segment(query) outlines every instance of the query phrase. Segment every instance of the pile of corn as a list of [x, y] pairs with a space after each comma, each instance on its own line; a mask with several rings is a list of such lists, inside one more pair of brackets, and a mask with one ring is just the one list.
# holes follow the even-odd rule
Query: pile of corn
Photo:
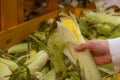
[[[118, 26], [119, 22], [112, 22], [110, 16], [112, 16], [113, 19], [115, 16], [109, 15], [105, 13], [87, 13], [85, 18], [82, 17], [77, 19], [76, 18], [72, 13], [68, 13], [71, 15], [67, 15], [63, 13], [60, 13], [57, 17], [53, 19], [49, 19], [49, 20], [42, 23], [41, 22], [40, 29], [39, 29], [33, 32], [28, 35], [28, 39], [23, 43], [18, 44], [11, 47], [6, 52], [3, 50], [0, 51], [0, 80], [103, 80], [119, 80], [120, 78], [120, 74], [114, 74], [114, 72], [112, 69], [111, 64], [101, 66], [97, 66], [94, 62], [92, 58], [91, 54], [89, 50], [86, 50], [82, 52], [78, 52], [74, 51], [73, 47], [86, 41], [86, 39], [98, 39], [98, 37], [105, 37], [105, 39], [120, 36], [116, 34], [119, 30]], [[101, 15], [97, 15], [99, 14], [104, 14], [104, 18], [105, 17], [110, 19], [105, 20], [100, 17], [96, 17]], [[96, 20], [94, 22], [94, 19], [98, 19]]]

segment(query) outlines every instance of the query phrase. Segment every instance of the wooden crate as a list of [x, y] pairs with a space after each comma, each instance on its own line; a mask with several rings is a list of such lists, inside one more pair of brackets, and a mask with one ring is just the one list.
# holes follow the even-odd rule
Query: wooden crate
[[20, 42], [20, 41], [25, 39], [26, 38], [27, 38], [29, 32], [36, 30], [39, 26], [41, 21], [47, 20], [48, 18], [55, 17], [58, 13], [57, 9], [56, 11], [51, 12], [37, 18], [29, 21], [27, 22], [25, 22], [23, 23], [12, 27], [7, 30], [3, 31], [0, 32], [0, 48], [4, 48], [2, 49], [7, 48], [15, 44]]
[[[47, 11], [46, 14], [43, 15], [35, 19], [31, 20], [27, 22], [24, 22], [24, 1], [26, 0], [0, 0], [0, 48], [3, 48], [4, 49], [9, 47], [17, 43], [26, 38], [29, 32], [33, 31], [38, 28], [39, 25], [41, 21], [45, 20], [51, 17], [55, 17], [57, 15], [58, 11], [55, 9], [57, 9], [56, 5], [57, 7], [57, 1], [58, 1], [60, 0], [54, 1], [56, 0], [46, 0], [47, 4], [47, 7], [46, 7], [48, 11]], [[54, 3], [55, 1], [54, 6], [51, 5], [53, 1]], [[47, 13], [47, 12], [49, 12], [51, 13]], [[54, 11], [52, 12], [49, 11]], [[31, 0], [27, 0], [29, 1]]]

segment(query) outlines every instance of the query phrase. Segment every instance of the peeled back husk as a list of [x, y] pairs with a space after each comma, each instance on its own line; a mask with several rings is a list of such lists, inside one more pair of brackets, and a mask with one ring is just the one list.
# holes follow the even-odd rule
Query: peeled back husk
[[76, 52], [73, 47], [76, 45], [78, 45], [85, 42], [85, 41], [80, 31], [79, 27], [75, 18], [73, 14], [70, 15], [72, 16], [66, 16], [62, 18], [61, 17], [61, 22], [57, 22], [58, 30], [64, 35], [58, 37], [62, 37], [64, 42], [65, 45], [66, 43], [66, 47], [70, 50], [69, 51], [77, 62], [78, 60], [80, 64], [80, 68], [82, 72], [80, 73], [85, 76], [82, 76], [83, 80], [101, 80], [101, 77], [97, 67], [94, 61], [93, 60], [93, 59], [89, 50], [86, 50], [82, 52]]

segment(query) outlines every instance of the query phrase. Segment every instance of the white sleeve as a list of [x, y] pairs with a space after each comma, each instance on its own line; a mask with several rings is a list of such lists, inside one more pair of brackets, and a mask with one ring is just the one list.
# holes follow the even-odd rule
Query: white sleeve
[[120, 72], [120, 38], [117, 38], [113, 39], [108, 39], [108, 41], [111, 57], [112, 55], [112, 64], [113, 62], [115, 72]]

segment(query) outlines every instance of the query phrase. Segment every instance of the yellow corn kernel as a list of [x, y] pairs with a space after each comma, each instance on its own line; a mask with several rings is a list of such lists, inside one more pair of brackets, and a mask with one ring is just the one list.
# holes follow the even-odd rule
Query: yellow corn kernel
[[30, 49], [30, 58], [36, 54], [37, 53], [36, 50], [32, 49], [31, 51]]

